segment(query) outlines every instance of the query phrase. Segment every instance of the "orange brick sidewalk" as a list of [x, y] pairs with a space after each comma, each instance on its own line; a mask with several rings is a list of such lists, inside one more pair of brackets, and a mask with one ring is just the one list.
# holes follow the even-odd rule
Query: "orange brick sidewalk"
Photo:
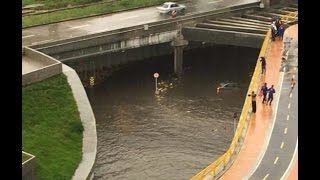
[[[272, 107], [268, 106], [262, 104], [262, 96], [257, 98], [257, 110], [256, 114], [253, 114], [249, 123], [247, 134], [241, 149], [236, 159], [230, 169], [219, 179], [224, 180], [238, 180], [242, 179], [249, 174], [252, 169], [258, 162], [259, 157], [263, 148], [264, 143], [266, 138], [269, 127], [273, 120], [272, 117]], [[283, 43], [279, 40], [275, 40], [277, 41], [272, 42], [268, 57], [266, 59], [266, 75], [260, 80], [262, 85], [265, 81], [269, 87], [272, 83], [277, 89], [280, 72], [279, 71], [281, 63]], [[294, 38], [298, 38], [298, 25], [290, 26], [286, 31], [286, 35]], [[298, 180], [297, 164], [297, 160], [292, 170], [289, 177], [290, 180]]]

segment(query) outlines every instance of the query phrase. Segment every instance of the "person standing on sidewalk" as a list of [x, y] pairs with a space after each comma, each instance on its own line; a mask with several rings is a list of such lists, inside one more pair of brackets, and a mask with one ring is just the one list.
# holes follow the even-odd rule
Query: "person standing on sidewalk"
[[256, 113], [256, 95], [254, 91], [252, 91], [252, 93], [247, 96], [251, 96], [252, 98], [252, 112], [255, 113]]
[[260, 57], [261, 67], [262, 71], [262, 75], [263, 73], [265, 76], [266, 72], [266, 62], [265, 57]]
[[273, 100], [273, 95], [275, 92], [274, 85], [272, 85], [268, 90], [268, 99], [267, 104], [267, 106], [269, 102], [270, 107]]
[[265, 104], [263, 103], [267, 102], [267, 98], [266, 98], [268, 90], [267, 83], [264, 83], [264, 84], [261, 89], [263, 95], [263, 99], [262, 103]]

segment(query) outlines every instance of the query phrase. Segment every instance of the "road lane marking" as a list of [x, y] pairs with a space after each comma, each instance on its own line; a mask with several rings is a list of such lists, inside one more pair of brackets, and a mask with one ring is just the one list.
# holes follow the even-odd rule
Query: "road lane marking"
[[224, 0], [218, 0], [216, 1], [208, 2], [208, 4], [209, 4], [220, 2]]
[[276, 160], [275, 158], [274, 164], [276, 164], [279, 158], [280, 157], [276, 157]]
[[291, 103], [288, 104], [288, 109], [290, 109]]
[[288, 121], [290, 116], [288, 114], [287, 117], [287, 121]]
[[285, 134], [287, 134], [287, 128], [285, 128], [284, 133]]
[[262, 179], [265, 180], [266, 180], [269, 175], [270, 174], [266, 174], [266, 176]]
[[86, 25], [76, 26], [73, 27], [67, 29], [71, 30], [72, 29], [76, 29], [84, 27], [89, 26], [89, 24], [84, 24]]
[[126, 18], [121, 18], [118, 20], [124, 20], [140, 17], [136, 15], [133, 16], [125, 17]]
[[292, 98], [292, 93], [290, 93], [290, 98]]
[[22, 36], [22, 38], [27, 38], [35, 36], [36, 35], [29, 35], [25, 36]]
[[50, 41], [53, 41], [53, 39], [48, 39], [50, 40], [45, 40], [32, 43], [30, 44], [39, 44]]
[[281, 150], [283, 148], [284, 142], [282, 142], [280, 148]]
[[298, 137], [297, 139], [294, 152], [293, 154], [289, 165], [285, 172], [281, 178], [281, 180], [286, 179], [287, 179], [290, 174], [289, 173], [293, 168], [293, 163], [297, 160], [298, 156], [297, 158], [298, 154], [297, 156], [298, 146]]
[[[256, 164], [244, 178], [245, 179], [247, 180], [248, 179], [252, 176], [259, 166], [260, 165], [263, 158], [267, 150], [267, 148], [269, 145], [271, 137], [275, 124], [277, 120], [277, 117], [278, 113], [276, 113], [272, 120], [272, 124], [270, 125], [271, 127], [268, 134], [267, 133], [267, 137], [264, 143], [262, 149], [261, 147], [262, 151], [259, 155], [258, 162]], [[280, 81], [279, 87], [276, 89], [279, 89], [279, 94], [281, 94], [282, 90], [284, 76], [284, 72], [280, 72], [280, 78], [279, 83]], [[275, 112], [278, 112], [278, 108], [280, 99], [280, 96], [276, 96], [275, 102], [276, 100]]]

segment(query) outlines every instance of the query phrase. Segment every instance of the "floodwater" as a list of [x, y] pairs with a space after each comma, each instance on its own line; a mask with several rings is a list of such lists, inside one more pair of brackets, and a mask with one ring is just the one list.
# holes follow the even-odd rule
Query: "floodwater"
[[[94, 171], [95, 179], [102, 180], [106, 179], [117, 180], [123, 179], [138, 180], [160, 180], [164, 179], [177, 180], [189, 179], [210, 164], [227, 150], [232, 140], [234, 131], [233, 114], [236, 112], [240, 113], [243, 105], [259, 51], [258, 49], [228, 46], [213, 46], [203, 48], [184, 51], [184, 66], [185, 72], [181, 78], [172, 77], [173, 67], [173, 55], [156, 57], [131, 64], [115, 73], [103, 83], [86, 90], [96, 118], [98, 141], [97, 159]], [[240, 83], [241, 89], [227, 91], [217, 94], [216, 90], [218, 82], [229, 81]], [[158, 79], [159, 96], [155, 94], [155, 80], [153, 75], [157, 71], [160, 75]]]

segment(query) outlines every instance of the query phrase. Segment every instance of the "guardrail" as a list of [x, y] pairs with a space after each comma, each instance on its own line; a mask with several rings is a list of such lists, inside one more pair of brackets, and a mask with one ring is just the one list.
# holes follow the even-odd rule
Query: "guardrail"
[[[242, 135], [245, 131], [245, 127], [250, 118], [250, 114], [249, 109], [251, 105], [251, 101], [250, 98], [246, 97], [236, 132], [231, 144], [228, 150], [214, 162], [204, 169], [198, 173], [198, 174], [191, 178], [191, 180], [202, 180], [205, 176], [210, 175], [214, 178], [218, 176], [226, 167], [232, 160], [233, 162], [232, 156], [237, 154], [236, 149], [240, 145]], [[253, 91], [256, 91], [258, 89], [261, 72], [261, 66], [259, 62], [259, 57], [266, 56], [268, 46], [270, 42], [271, 29], [267, 33], [260, 52], [252, 79], [250, 84], [248, 90], [247, 94], [249, 94]], [[282, 16], [281, 19], [285, 24], [289, 24], [298, 20], [298, 11], [296, 11]]]
[[289, 23], [295, 21], [299, 20], [298, 19], [298, 11], [293, 11], [295, 12], [292, 12], [288, 14], [282, 16], [281, 19], [284, 23]]
[[[249, 111], [249, 110], [251, 106], [251, 98], [246, 97], [244, 105], [242, 111], [237, 129], [234, 137], [230, 146], [228, 150], [214, 162], [200, 172], [198, 174], [191, 178], [191, 180], [200, 180], [204, 179], [205, 176], [209, 175], [213, 177], [214, 178], [218, 176], [226, 167], [229, 163], [233, 161], [232, 156], [237, 154], [236, 148], [238, 148], [241, 143], [242, 134], [245, 132], [246, 128], [245, 128], [249, 121], [251, 111]], [[248, 89], [248, 93], [246, 94], [249, 94], [253, 91], [257, 92], [258, 87], [261, 76], [261, 67], [259, 59], [259, 57], [266, 56], [267, 50], [267, 48], [270, 42], [270, 38], [271, 32], [270, 29], [267, 33], [263, 43], [262, 46], [256, 65], [252, 79]]]

